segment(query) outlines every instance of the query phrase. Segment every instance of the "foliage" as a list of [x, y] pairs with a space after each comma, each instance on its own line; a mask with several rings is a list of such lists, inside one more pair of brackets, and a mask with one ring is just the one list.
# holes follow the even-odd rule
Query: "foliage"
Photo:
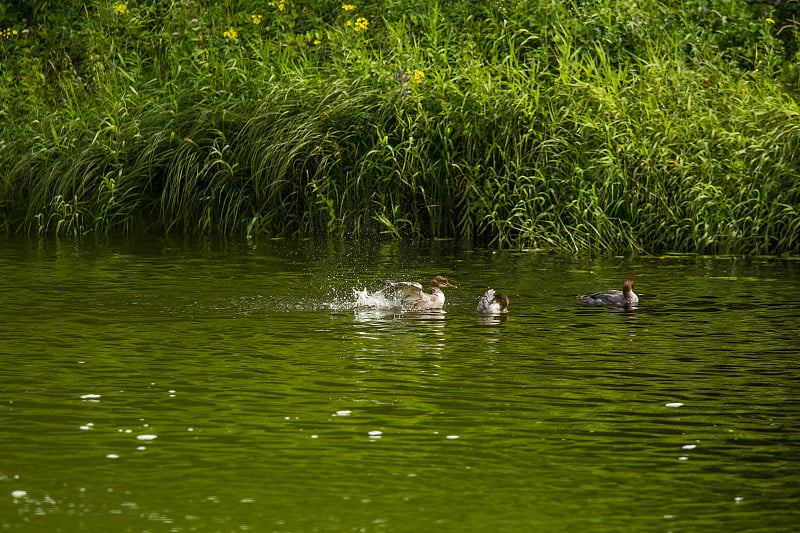
[[165, 232], [283, 236], [382, 234], [392, 238], [469, 238], [500, 247], [799, 254], [800, 250], [800, 145], [797, 1], [664, 4], [652, 1], [456, 1], [439, 4], [414, 0], [365, 4], [293, 0], [174, 0], [166, 2], [37, 2], [10, 2], [0, 10], [0, 225], [8, 231], [79, 236], [87, 233]]

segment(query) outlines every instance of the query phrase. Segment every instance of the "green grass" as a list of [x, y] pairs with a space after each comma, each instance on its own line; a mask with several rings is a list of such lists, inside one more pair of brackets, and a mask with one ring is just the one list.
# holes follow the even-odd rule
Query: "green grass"
[[[722, 12], [692, 1], [669, 7], [657, 2], [450, 2], [440, 5], [412, 1], [390, 2], [344, 10], [340, 2], [286, 2], [283, 10], [256, 1], [194, 2], [190, 0], [141, 5], [91, 2], [82, 10], [39, 2], [23, 10], [0, 12], [0, 27], [16, 27], [19, 32], [0, 41], [3, 68], [0, 96], [0, 227], [12, 233], [69, 235], [152, 232], [190, 234], [415, 238], [464, 238], [499, 247], [581, 250], [777, 254], [800, 254], [800, 111], [798, 100], [797, 2], [726, 3]], [[357, 32], [359, 16], [369, 23]]]

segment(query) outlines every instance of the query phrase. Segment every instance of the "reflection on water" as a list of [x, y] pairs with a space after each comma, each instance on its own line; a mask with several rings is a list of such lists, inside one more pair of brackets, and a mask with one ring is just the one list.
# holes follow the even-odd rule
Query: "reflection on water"
[[442, 309], [434, 309], [423, 311], [415, 311], [411, 312], [405, 311], [399, 311], [395, 309], [383, 309], [355, 308], [354, 316], [356, 321], [371, 321], [388, 319], [401, 320], [408, 322], [414, 321], [423, 322], [441, 323], [445, 318], [446, 312]]
[[[791, 530], [798, 521], [798, 363], [796, 343], [800, 304], [787, 297], [800, 289], [800, 262], [787, 260], [696, 257], [629, 258], [487, 253], [443, 244], [427, 247], [392, 245], [358, 249], [272, 243], [207, 245], [116, 243], [106, 245], [10, 240], [0, 245], [0, 391], [0, 420], [6, 445], [0, 457], [0, 528], [24, 531], [55, 530], [288, 531], [512, 531]], [[456, 281], [441, 312], [412, 313], [356, 308], [352, 290], [388, 279], [422, 279], [437, 271]], [[637, 309], [589, 307], [576, 302], [575, 295], [635, 275], [640, 301]], [[483, 317], [474, 312], [479, 298], [489, 286], [504, 287], [514, 304], [508, 315]]]

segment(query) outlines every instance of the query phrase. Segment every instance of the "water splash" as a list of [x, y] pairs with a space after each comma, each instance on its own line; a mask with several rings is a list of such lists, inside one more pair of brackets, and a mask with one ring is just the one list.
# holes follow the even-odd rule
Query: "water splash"
[[360, 309], [368, 308], [383, 311], [402, 311], [402, 301], [394, 296], [387, 297], [381, 290], [374, 293], [369, 293], [366, 289], [358, 290], [354, 289], [353, 294], [355, 298], [354, 308]]

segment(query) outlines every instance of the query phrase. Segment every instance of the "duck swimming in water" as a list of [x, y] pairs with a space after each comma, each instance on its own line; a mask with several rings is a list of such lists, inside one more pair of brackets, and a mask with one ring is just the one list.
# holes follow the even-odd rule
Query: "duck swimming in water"
[[365, 291], [357, 293], [357, 300], [356, 305], [360, 307], [366, 306], [379, 307], [397, 304], [405, 311], [420, 311], [430, 309], [439, 309], [443, 307], [445, 300], [445, 295], [441, 288], [458, 288], [442, 276], [436, 276], [429, 283], [430, 292], [424, 292], [422, 284], [415, 282], [387, 282], [385, 287], [374, 293], [368, 295]]
[[504, 292], [497, 292], [493, 289], [488, 289], [480, 299], [477, 308], [477, 313], [485, 315], [496, 315], [504, 313], [508, 313], [509, 298]]
[[595, 293], [585, 294], [577, 296], [578, 299], [587, 304], [596, 305], [619, 306], [633, 306], [637, 305], [639, 300], [637, 295], [633, 291], [633, 287], [635, 283], [633, 279], [627, 279], [623, 285], [623, 290], [613, 289]]

